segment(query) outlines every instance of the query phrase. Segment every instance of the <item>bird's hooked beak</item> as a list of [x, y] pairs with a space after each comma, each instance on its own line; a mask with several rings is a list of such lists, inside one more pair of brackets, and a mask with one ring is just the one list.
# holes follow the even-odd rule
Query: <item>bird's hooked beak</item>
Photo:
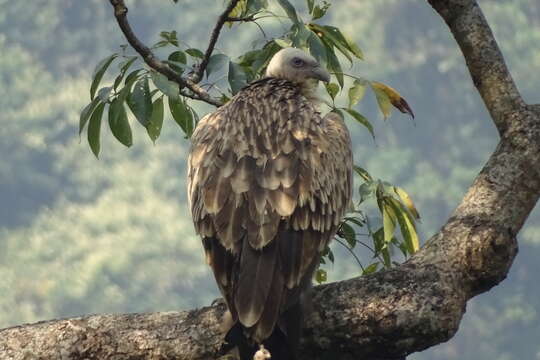
[[312, 73], [312, 77], [318, 80], [328, 83], [330, 80], [330, 74], [323, 66], [319, 65], [317, 67], [313, 69]]

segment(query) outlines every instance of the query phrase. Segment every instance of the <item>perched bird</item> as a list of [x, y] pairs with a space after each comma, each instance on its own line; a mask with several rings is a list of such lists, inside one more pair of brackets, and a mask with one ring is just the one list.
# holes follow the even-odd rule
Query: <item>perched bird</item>
[[192, 135], [192, 145], [188, 161], [188, 196], [196, 230], [202, 238], [207, 261], [212, 269], [218, 286], [228, 307], [231, 321], [225, 339], [238, 347], [242, 360], [250, 360], [262, 343], [274, 360], [295, 360], [303, 323], [303, 306], [308, 298], [313, 274], [319, 263], [321, 255], [334, 235], [351, 200], [352, 176], [352, 157], [349, 133], [341, 117], [332, 112], [322, 117], [318, 110], [319, 101], [315, 92], [319, 81], [329, 82], [331, 76], [313, 57], [299, 49], [285, 48], [275, 54], [268, 65], [265, 77], [250, 84], [238, 92], [228, 103], [202, 118]]

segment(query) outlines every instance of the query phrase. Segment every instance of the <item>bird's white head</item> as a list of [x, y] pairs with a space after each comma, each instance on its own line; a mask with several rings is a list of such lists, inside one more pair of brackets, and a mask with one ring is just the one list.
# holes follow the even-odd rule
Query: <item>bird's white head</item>
[[330, 82], [330, 75], [326, 69], [320, 65], [316, 59], [302, 50], [294, 48], [284, 48], [275, 54], [272, 58], [266, 70], [266, 76], [279, 78], [288, 80], [295, 83], [303, 85], [314, 80], [319, 80], [325, 82]]

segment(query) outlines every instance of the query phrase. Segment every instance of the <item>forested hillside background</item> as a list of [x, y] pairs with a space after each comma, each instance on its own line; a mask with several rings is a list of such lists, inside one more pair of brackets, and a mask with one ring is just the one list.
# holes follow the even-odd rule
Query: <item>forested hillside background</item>
[[[54, 0], [14, 1], [0, 0], [0, 251], [0, 328], [27, 322], [92, 313], [166, 311], [207, 305], [219, 295], [203, 259], [200, 242], [194, 234], [187, 208], [185, 190], [185, 160], [188, 144], [175, 122], [166, 120], [161, 137], [154, 146], [139, 126], [134, 133], [135, 146], [127, 150], [103, 128], [101, 157], [98, 161], [78, 133], [79, 110], [88, 102], [91, 74], [96, 63], [126, 43], [115, 22], [107, 0]], [[338, 25], [361, 45], [367, 60], [349, 72], [391, 84], [405, 96], [417, 115], [415, 123], [397, 112], [384, 123], [373, 99], [369, 94], [358, 107], [376, 126], [376, 142], [363, 128], [351, 123], [356, 161], [375, 175], [407, 189], [416, 202], [423, 219], [420, 228], [424, 241], [441, 226], [497, 143], [497, 134], [472, 84], [459, 51], [445, 25], [424, 0], [334, 0], [328, 21]], [[537, 207], [520, 236], [520, 252], [506, 282], [470, 302], [457, 336], [449, 342], [409, 358], [419, 360], [511, 360], [540, 359], [540, 260], [540, 211]], [[480, 0], [526, 102], [540, 102], [540, 3], [536, 0]], [[214, 19], [224, 5], [221, 0], [180, 1], [176, 6], [169, 0], [129, 0], [131, 23], [144, 42], [153, 43], [161, 30], [178, 30], [179, 38], [195, 47], [205, 48]], [[249, 49], [251, 41], [261, 36], [254, 25], [247, 24], [226, 30], [218, 48], [233, 56]], [[336, 246], [336, 265], [327, 267], [332, 281], [360, 274], [360, 269], [350, 256]], [[212, 109], [203, 106], [199, 108], [202, 114]]]

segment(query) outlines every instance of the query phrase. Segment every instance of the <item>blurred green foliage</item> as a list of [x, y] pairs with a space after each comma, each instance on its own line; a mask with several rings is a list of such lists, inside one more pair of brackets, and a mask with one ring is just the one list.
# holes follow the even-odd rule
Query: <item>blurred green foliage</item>
[[[16, 2], [0, 0], [0, 108], [0, 150], [3, 155], [0, 167], [0, 327], [85, 313], [172, 310], [205, 305], [219, 295], [203, 259], [199, 239], [194, 235], [186, 204], [185, 185], [185, 156], [188, 145], [177, 125], [167, 115], [155, 146], [142, 127], [133, 128], [134, 145], [128, 151], [103, 127], [99, 162], [77, 135], [80, 110], [87, 104], [93, 66], [124, 42], [115, 22], [109, 4], [101, 0]], [[376, 98], [367, 93], [358, 110], [373, 122], [376, 141], [363, 128], [351, 124], [356, 160], [372, 173], [408, 190], [422, 214], [421, 238], [425, 239], [441, 226], [497, 143], [496, 133], [476, 93], [451, 34], [424, 0], [381, 0], [374, 2], [335, 1], [327, 19], [359, 42], [367, 60], [343, 71], [394, 85], [407, 99], [416, 114], [416, 126], [401, 115], [389, 122], [375, 121], [379, 116]], [[414, 359], [496, 359], [533, 359], [539, 356], [540, 316], [540, 289], [536, 280], [540, 250], [540, 217], [537, 209], [520, 235], [521, 251], [506, 282], [471, 302], [457, 336], [450, 342], [409, 358]], [[540, 6], [536, 0], [480, 1], [519, 86], [527, 101], [538, 102], [539, 83], [535, 69], [540, 68]], [[176, 30], [178, 39], [192, 47], [205, 48], [213, 21], [223, 5], [220, 0], [185, 2], [134, 0], [129, 3], [132, 24], [145, 43], [159, 42], [159, 32]], [[255, 25], [246, 24], [244, 31], [226, 27], [218, 51], [228, 54], [242, 54], [260, 33]], [[334, 246], [336, 264], [327, 266], [329, 281], [358, 274], [358, 266], [342, 247]], [[267, 36], [274, 36], [286, 30], [290, 23], [270, 24]], [[358, 257], [369, 262], [370, 252], [357, 251]], [[199, 114], [209, 111], [212, 107], [193, 105]], [[348, 104], [348, 93], [342, 92], [336, 100]], [[294, 1], [301, 10], [305, 1]]]

